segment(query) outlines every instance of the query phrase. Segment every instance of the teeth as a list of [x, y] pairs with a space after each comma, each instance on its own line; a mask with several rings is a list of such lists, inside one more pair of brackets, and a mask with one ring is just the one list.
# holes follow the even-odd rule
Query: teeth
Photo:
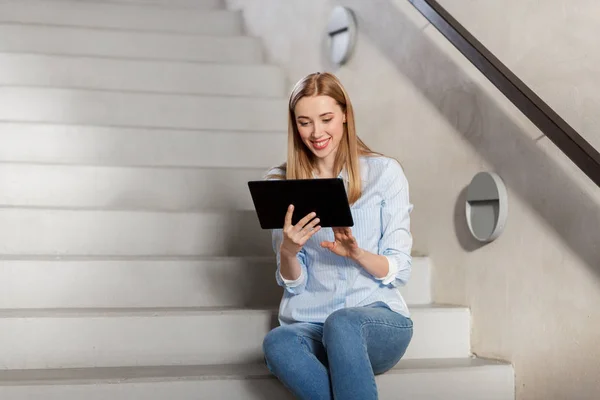
[[315, 147], [322, 147], [327, 143], [329, 139], [325, 139], [317, 142], [314, 142]]

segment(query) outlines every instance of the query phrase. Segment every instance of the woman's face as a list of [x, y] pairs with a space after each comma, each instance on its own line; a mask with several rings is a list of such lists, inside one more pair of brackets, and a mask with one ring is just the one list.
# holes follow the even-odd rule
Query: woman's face
[[296, 118], [296, 123], [298, 131], [302, 140], [318, 159], [324, 159], [335, 156], [344, 132], [344, 124], [346, 120], [345, 114], [335, 100], [328, 96], [314, 96], [312, 97], [303, 97], [297, 103], [294, 111]]

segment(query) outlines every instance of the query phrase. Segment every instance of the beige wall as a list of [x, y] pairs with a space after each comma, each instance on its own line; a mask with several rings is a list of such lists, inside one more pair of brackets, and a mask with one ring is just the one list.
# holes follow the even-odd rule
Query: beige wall
[[[600, 394], [600, 191], [590, 182], [468, 62], [405, 0], [286, 0], [228, 0], [229, 7], [243, 9], [249, 33], [263, 38], [269, 60], [285, 68], [292, 83], [306, 73], [329, 68], [322, 55], [322, 35], [329, 9], [336, 4], [352, 6], [358, 17], [361, 31], [355, 55], [349, 64], [334, 72], [343, 80], [356, 107], [359, 134], [375, 149], [400, 158], [411, 182], [411, 196], [414, 204], [413, 225], [416, 252], [430, 255], [436, 264], [434, 293], [436, 302], [469, 305], [473, 314], [473, 350], [476, 355], [510, 360], [516, 366], [518, 399], [596, 399]], [[531, 13], [540, 28], [525, 37], [517, 32], [524, 23], [511, 25], [511, 41], [498, 44], [499, 57], [515, 54], [515, 69], [556, 108], [585, 136], [600, 131], [600, 107], [596, 93], [600, 93], [599, 73], [582, 77], [577, 59], [566, 60], [579, 71], [544, 62], [544, 49], [536, 47], [540, 32], [547, 43], [549, 35], [541, 27], [544, 20], [535, 10], [540, 1], [523, 2], [521, 22]], [[509, 222], [503, 235], [493, 243], [482, 247], [468, 237], [463, 213], [464, 189], [474, 174], [483, 169], [499, 172], [509, 188]], [[495, 16], [510, 20], [512, 9], [487, 8], [491, 1], [469, 10], [477, 1], [446, 0], [463, 18], [483, 16], [476, 28], [490, 40], [506, 34]], [[570, 39], [554, 40], [570, 51], [578, 37], [587, 37], [580, 47], [594, 52], [590, 25], [578, 33], [578, 18], [589, 18], [590, 9], [569, 14]], [[531, 48], [519, 51], [512, 49], [523, 41]], [[561, 3], [561, 10], [571, 7], [570, 3], [553, 0], [546, 3]], [[583, 94], [579, 103], [573, 101], [574, 93]], [[561, 54], [561, 50], [549, 47], [551, 55]], [[585, 68], [598, 69], [592, 61]]]
[[508, 1], [486, 0], [438, 0], [460, 22], [509, 67], [580, 133], [597, 148], [600, 148], [600, 78], [600, 2], [596, 0], [514, 0]]

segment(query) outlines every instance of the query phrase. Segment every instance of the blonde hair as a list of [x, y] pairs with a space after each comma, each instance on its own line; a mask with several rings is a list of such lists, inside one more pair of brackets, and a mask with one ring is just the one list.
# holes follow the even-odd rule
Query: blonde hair
[[381, 155], [371, 150], [356, 134], [354, 111], [348, 95], [338, 78], [332, 74], [317, 72], [306, 76], [297, 83], [292, 91], [289, 102], [287, 162], [278, 168], [284, 171], [285, 176], [278, 174], [270, 174], [269, 178], [290, 179], [312, 179], [316, 161], [313, 154], [302, 141], [297, 128], [295, 112], [295, 106], [302, 97], [328, 96], [334, 99], [346, 115], [346, 121], [344, 125], [344, 133], [337, 151], [334, 166], [334, 171], [335, 176], [339, 175], [343, 168], [346, 168], [348, 179], [348, 197], [350, 205], [354, 203], [362, 196], [362, 190], [359, 157]]

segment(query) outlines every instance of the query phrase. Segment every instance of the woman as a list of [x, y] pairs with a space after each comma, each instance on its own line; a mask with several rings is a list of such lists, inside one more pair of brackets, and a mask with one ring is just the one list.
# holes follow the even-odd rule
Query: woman
[[270, 171], [267, 179], [339, 178], [344, 179], [355, 224], [353, 228], [320, 229], [318, 216], [310, 214], [292, 226], [293, 204], [288, 210], [283, 229], [273, 231], [273, 244], [277, 259], [276, 280], [284, 289], [279, 315], [280, 326], [268, 333], [263, 342], [266, 363], [271, 372], [299, 399], [377, 399], [377, 389], [374, 376], [392, 368], [404, 354], [412, 337], [412, 321], [398, 287], [406, 283], [410, 275], [412, 238], [409, 228], [409, 217], [412, 207], [409, 201], [408, 183], [398, 162], [371, 151], [356, 135], [353, 110], [349, 97], [337, 78], [329, 73], [316, 73], [307, 76], [297, 83], [290, 97], [287, 163]]

